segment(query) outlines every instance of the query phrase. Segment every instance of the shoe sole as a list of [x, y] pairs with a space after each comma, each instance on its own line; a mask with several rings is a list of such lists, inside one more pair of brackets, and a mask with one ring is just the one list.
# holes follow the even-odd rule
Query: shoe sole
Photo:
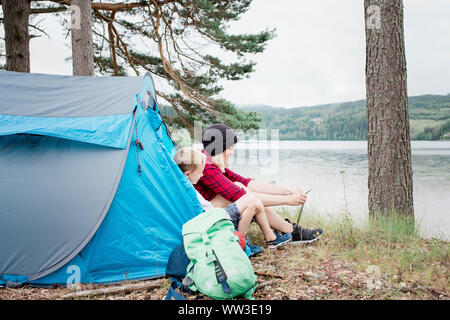
[[261, 251], [257, 253], [251, 253], [249, 257], [250, 259], [250, 257], [254, 257], [259, 255], [263, 253], [265, 251]]
[[288, 240], [275, 245], [268, 246], [268, 249], [271, 250], [275, 249], [280, 246], [286, 244], [287, 244], [292, 241], [292, 238], [291, 238]]
[[256, 254], [252, 254], [248, 257], [250, 258], [253, 258], [259, 256], [262, 252]]
[[290, 245], [292, 245], [307, 244], [312, 243], [320, 239], [322, 236], [324, 232], [323, 231], [320, 235], [315, 238], [311, 240], [306, 240], [292, 241], [288, 244]]

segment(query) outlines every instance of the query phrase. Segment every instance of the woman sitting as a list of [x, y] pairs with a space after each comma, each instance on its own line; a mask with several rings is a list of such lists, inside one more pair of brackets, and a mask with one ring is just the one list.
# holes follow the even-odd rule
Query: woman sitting
[[224, 208], [236, 201], [246, 194], [247, 190], [251, 190], [254, 195], [261, 201], [264, 206], [264, 210], [270, 227], [283, 234], [288, 233], [292, 234], [292, 239], [291, 244], [295, 244], [315, 241], [320, 238], [323, 233], [323, 229], [308, 229], [292, 223], [288, 219], [284, 219], [270, 207], [278, 205], [284, 205], [297, 206], [305, 203], [307, 196], [302, 190], [282, 187], [246, 178], [234, 172], [228, 168], [229, 161], [234, 154], [234, 149], [237, 142], [237, 136], [234, 130], [223, 124], [214, 124], [205, 130], [202, 139], [204, 150], [202, 151], [206, 158], [206, 164], [203, 171], [203, 175], [194, 186], [201, 195], [215, 207], [220, 207]]

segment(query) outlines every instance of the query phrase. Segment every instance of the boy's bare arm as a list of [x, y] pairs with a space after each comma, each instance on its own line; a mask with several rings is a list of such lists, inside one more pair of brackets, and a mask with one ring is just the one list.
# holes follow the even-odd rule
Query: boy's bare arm
[[[248, 185], [248, 188], [254, 192], [270, 194], [277, 195], [288, 195], [293, 193], [297, 191], [291, 188], [284, 187], [259, 181], [251, 180]], [[302, 190], [297, 190], [298, 191], [302, 192], [300, 191]]]
[[266, 193], [252, 192], [262, 202], [265, 207], [281, 205], [288, 205], [295, 206], [300, 205], [305, 203], [306, 199], [306, 195], [302, 193], [297, 192], [287, 195], [278, 195]]

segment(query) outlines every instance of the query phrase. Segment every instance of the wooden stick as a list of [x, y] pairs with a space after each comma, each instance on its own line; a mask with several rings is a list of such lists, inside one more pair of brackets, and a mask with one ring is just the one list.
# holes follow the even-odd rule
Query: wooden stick
[[98, 289], [81, 291], [68, 294], [59, 297], [65, 299], [72, 298], [76, 298], [90, 296], [107, 295], [135, 291], [160, 287], [165, 281], [164, 279], [156, 281], [148, 281], [140, 283], [135, 283], [127, 285]]
[[257, 290], [267, 287], [265, 286], [269, 286], [277, 282], [277, 280], [272, 280], [264, 282], [258, 284], [255, 290]]
[[254, 271], [255, 274], [263, 276], [267, 276], [277, 278], [283, 279], [285, 278], [281, 275], [274, 274], [269, 272], [259, 271]]

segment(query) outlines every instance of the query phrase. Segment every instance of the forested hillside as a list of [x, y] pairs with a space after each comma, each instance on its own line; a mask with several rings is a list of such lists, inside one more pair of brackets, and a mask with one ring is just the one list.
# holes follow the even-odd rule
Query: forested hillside
[[[254, 111], [261, 113], [264, 128], [279, 129], [280, 139], [334, 140], [367, 140], [366, 115], [365, 99], [359, 101], [293, 108], [278, 108], [267, 106], [243, 106], [244, 111]], [[411, 140], [436, 140], [448, 138], [446, 135], [450, 134], [450, 94], [446, 95], [428, 95], [409, 97], [409, 110], [411, 130]]]

